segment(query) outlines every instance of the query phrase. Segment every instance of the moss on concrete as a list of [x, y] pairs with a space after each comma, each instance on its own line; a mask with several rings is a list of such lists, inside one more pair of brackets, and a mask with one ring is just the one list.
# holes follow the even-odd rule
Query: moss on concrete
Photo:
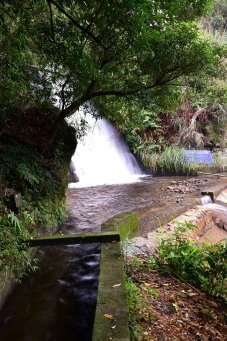
[[105, 231], [118, 231], [121, 237], [121, 240], [125, 240], [126, 238], [131, 237], [133, 236], [134, 232], [136, 232], [138, 228], [138, 221], [137, 214], [133, 212], [129, 212], [131, 213], [122, 213], [113, 217], [105, 222], [102, 226], [102, 230]]
[[26, 243], [30, 246], [42, 246], [63, 245], [68, 245], [79, 244], [86, 243], [84, 244], [93, 243], [119, 241], [120, 241], [120, 236], [118, 232], [113, 231], [109, 231], [107, 232], [85, 233], [81, 233], [61, 235], [57, 234], [48, 235], [41, 237], [30, 239], [25, 240]]
[[128, 327], [128, 314], [127, 301], [124, 286], [124, 276], [123, 261], [119, 243], [112, 243], [102, 244], [101, 249], [100, 269], [99, 282], [97, 305], [95, 319], [93, 334], [93, 341], [111, 340], [118, 341], [129, 341], [130, 337]]
[[[109, 340], [116, 341], [130, 341], [130, 335], [128, 327], [128, 314], [127, 299], [125, 291], [124, 264], [123, 256], [121, 252], [121, 248], [120, 243], [116, 242], [111, 243], [106, 243], [101, 245], [100, 268], [99, 283], [97, 303], [93, 333], [93, 341], [105, 341]], [[126, 238], [136, 230], [138, 225], [136, 213], [126, 213], [115, 216], [102, 225], [102, 231], [118, 231], [120, 234], [122, 239]]]

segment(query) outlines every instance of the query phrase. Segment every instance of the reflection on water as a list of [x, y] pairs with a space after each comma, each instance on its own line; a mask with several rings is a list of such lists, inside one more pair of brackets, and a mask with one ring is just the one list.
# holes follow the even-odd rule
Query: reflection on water
[[[62, 246], [40, 248], [38, 252], [39, 270], [28, 277], [24, 277], [21, 284], [16, 287], [4, 306], [0, 314], [0, 340], [29, 341], [43, 341], [47, 340], [54, 341], [87, 341], [91, 340], [92, 329], [96, 300], [96, 294], [98, 282], [99, 245], [95, 244], [84, 245]], [[75, 189], [70, 189], [68, 195], [68, 201], [70, 220], [64, 225], [59, 228], [66, 233], [96, 231], [100, 230], [101, 224], [110, 217], [121, 212], [132, 210], [139, 207], [147, 206], [152, 204], [152, 191], [155, 184], [154, 180], [148, 179], [140, 183], [128, 184], [116, 186], [104, 186]]]

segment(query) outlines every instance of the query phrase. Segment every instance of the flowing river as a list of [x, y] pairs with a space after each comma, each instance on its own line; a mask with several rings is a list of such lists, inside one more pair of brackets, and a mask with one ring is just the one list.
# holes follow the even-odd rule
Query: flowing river
[[[9, 297], [0, 313], [0, 341], [63, 341], [91, 341], [97, 293], [99, 268], [99, 244], [82, 245], [47, 247], [40, 248], [37, 254], [39, 270], [23, 278]], [[135, 183], [116, 185], [108, 185], [79, 188], [72, 188], [68, 190], [68, 205], [70, 218], [67, 223], [58, 228], [65, 233], [100, 231], [102, 222], [119, 213], [129, 211], [138, 211], [141, 207], [145, 210], [155, 205], [157, 198], [164, 195], [160, 193], [160, 188], [171, 180], [164, 178], [154, 179], [147, 177]]]

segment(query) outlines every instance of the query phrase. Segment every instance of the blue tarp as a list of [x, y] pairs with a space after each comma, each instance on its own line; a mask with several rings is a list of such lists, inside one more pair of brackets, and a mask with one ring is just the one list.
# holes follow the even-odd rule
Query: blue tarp
[[183, 153], [185, 154], [189, 162], [194, 162], [209, 163], [213, 163], [213, 159], [211, 151], [207, 150], [185, 150]]

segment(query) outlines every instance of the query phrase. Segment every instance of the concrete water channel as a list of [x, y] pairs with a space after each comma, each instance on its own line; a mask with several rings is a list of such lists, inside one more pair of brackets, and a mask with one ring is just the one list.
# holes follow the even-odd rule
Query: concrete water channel
[[[0, 313], [0, 340], [29, 341], [60, 341], [64, 340], [91, 341], [92, 337], [96, 306], [99, 271], [100, 245], [95, 243], [81, 245], [47, 246], [39, 249], [37, 253], [38, 264], [38, 270], [24, 277], [16, 287], [6, 301]], [[187, 205], [192, 205], [193, 199], [191, 194], [185, 205], [174, 197], [161, 195], [160, 188], [169, 184], [172, 178], [164, 178], [156, 179], [148, 178], [136, 183], [120, 185], [69, 189], [68, 196], [69, 220], [63, 225], [58, 227], [60, 231], [66, 234], [96, 232], [100, 231], [103, 223], [112, 217], [120, 213], [130, 211], [138, 212], [142, 225], [144, 220], [144, 212], [149, 210], [158, 213], [158, 208], [167, 208], [168, 215], [172, 204], [171, 216], [177, 215], [185, 210]], [[109, 267], [110, 281], [111, 275], [119, 270]], [[110, 250], [116, 257], [118, 251]], [[116, 278], [112, 278], [113, 285], [122, 283], [115, 283]], [[104, 264], [108, 269], [108, 260]], [[107, 312], [101, 309], [100, 314]], [[140, 226], [142, 232], [144, 226]]]

